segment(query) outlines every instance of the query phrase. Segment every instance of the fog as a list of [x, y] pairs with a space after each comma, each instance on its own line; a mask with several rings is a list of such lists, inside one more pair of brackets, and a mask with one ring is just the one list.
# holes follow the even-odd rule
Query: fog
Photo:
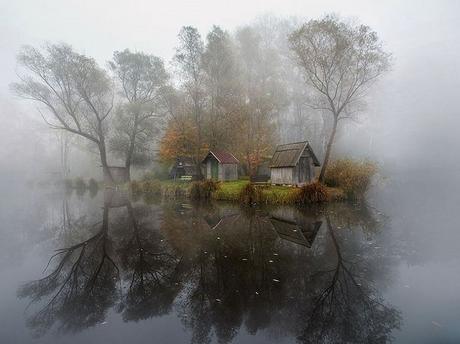
[[31, 160], [38, 160], [37, 149], [43, 156], [42, 162], [52, 163], [53, 157], [43, 154], [51, 149], [53, 139], [32, 104], [22, 101], [10, 93], [8, 85], [17, 79], [16, 55], [22, 45], [28, 44], [40, 46], [45, 42], [67, 42], [78, 51], [95, 57], [102, 66], [111, 58], [113, 51], [128, 48], [152, 53], [170, 62], [177, 42], [177, 35], [182, 25], [196, 26], [204, 36], [214, 23], [230, 31], [242, 25], [251, 23], [261, 16], [314, 18], [333, 11], [345, 17], [353, 17], [370, 26], [377, 32], [394, 58], [392, 71], [375, 87], [366, 110], [358, 123], [349, 124], [339, 132], [341, 140], [336, 146], [354, 154], [371, 156], [381, 162], [403, 166], [431, 168], [445, 166], [441, 170], [458, 168], [459, 161], [450, 155], [460, 147], [456, 132], [459, 122], [456, 98], [460, 90], [459, 56], [460, 33], [457, 29], [460, 6], [455, 1], [419, 2], [403, 2], [396, 1], [374, 4], [365, 1], [348, 3], [328, 1], [322, 3], [295, 1], [279, 3], [275, 1], [253, 2], [234, 2], [230, 8], [219, 2], [154, 3], [141, 1], [127, 7], [124, 2], [86, 1], [62, 3], [58, 1], [31, 2], [25, 1], [1, 1], [1, 42], [0, 63], [2, 72], [0, 78], [1, 119], [3, 126], [1, 142], [2, 150], [2, 165], [14, 171], [21, 170], [21, 164], [30, 165]]
[[[374, 88], [366, 109], [358, 122], [346, 125], [340, 130], [336, 149], [358, 156], [368, 156], [388, 166], [398, 166], [406, 170], [423, 168], [445, 173], [458, 170], [459, 162], [455, 156], [460, 145], [456, 132], [460, 123], [457, 106], [457, 98], [460, 91], [460, 33], [457, 28], [460, 17], [460, 5], [455, 1], [390, 1], [375, 3], [364, 1], [324, 1], [320, 3], [311, 1], [234, 1], [231, 6], [219, 1], [162, 2], [138, 1], [128, 6], [123, 1], [71, 1], [64, 3], [57, 1], [3, 1], [0, 5], [1, 20], [0, 27], [0, 92], [2, 131], [0, 142], [1, 148], [2, 175], [15, 175], [33, 166], [34, 171], [53, 171], [55, 133], [47, 129], [37, 112], [34, 105], [17, 98], [9, 90], [9, 84], [17, 80], [16, 56], [21, 46], [27, 44], [39, 46], [46, 42], [67, 42], [77, 50], [95, 58], [103, 67], [112, 56], [113, 51], [128, 48], [154, 54], [170, 62], [177, 43], [177, 34], [183, 25], [195, 25], [204, 36], [214, 23], [231, 32], [264, 16], [309, 18], [313, 18], [332, 12], [346, 18], [355, 18], [374, 29], [383, 41], [385, 48], [393, 54], [393, 68]], [[83, 160], [88, 154], [78, 152], [72, 154], [72, 159]], [[92, 166], [78, 163], [79, 168]]]
[[[396, 342], [456, 342], [460, 336], [458, 332], [458, 289], [460, 285], [458, 243], [460, 239], [458, 212], [460, 197], [460, 112], [458, 108], [460, 89], [460, 2], [453, 0], [428, 1], [304, 0], [165, 1], [75, 0], [0, 0], [0, 190], [4, 196], [0, 203], [1, 241], [0, 268], [10, 277], [0, 284], [0, 303], [9, 305], [0, 316], [0, 322], [8, 324], [0, 331], [0, 337], [13, 341], [20, 332], [25, 342], [33, 342], [25, 328], [23, 312], [27, 305], [18, 303], [16, 293], [19, 283], [40, 276], [51, 254], [62, 246], [56, 245], [57, 228], [67, 228], [66, 221], [75, 221], [77, 230], [80, 219], [101, 217], [110, 189], [96, 191], [96, 197], [47, 187], [30, 189], [31, 181], [56, 180], [61, 170], [59, 131], [51, 129], [42, 119], [35, 103], [20, 98], [11, 91], [11, 84], [18, 81], [21, 70], [16, 57], [24, 45], [40, 47], [47, 43], [68, 43], [78, 52], [94, 58], [100, 66], [107, 69], [115, 51], [145, 52], [162, 58], [168, 71], [174, 73], [172, 62], [178, 44], [178, 35], [182, 27], [188, 25], [196, 27], [204, 40], [215, 24], [233, 35], [243, 26], [284, 20], [300, 23], [330, 13], [368, 25], [377, 32], [385, 50], [392, 54], [392, 68], [380, 78], [368, 94], [366, 106], [355, 120], [341, 122], [334, 145], [333, 157], [368, 158], [379, 163], [380, 175], [361, 206], [369, 213], [383, 219], [381, 231], [372, 234], [359, 227], [369, 219], [362, 219], [347, 232], [337, 227], [337, 233], [358, 251], [369, 248], [376, 257], [388, 259], [385, 275], [376, 268], [376, 287], [387, 301], [401, 311], [404, 329], [396, 337]], [[66, 337], [70, 343], [107, 336], [107, 332], [114, 331], [110, 337], [122, 341], [133, 331], [133, 338], [151, 338], [152, 328], [166, 336], [183, 336], [178, 319], [166, 326], [156, 318], [137, 323], [138, 327], [116, 318], [116, 312], [111, 311], [108, 324], [104, 321], [88, 331], [85, 337]], [[162, 204], [144, 199], [131, 202], [154, 217], [152, 233], [158, 230], [157, 213], [168, 218], [161, 224], [190, 229], [185, 240], [176, 233], [181, 242], [191, 241], [195, 233], [189, 212], [208, 221], [211, 213], [192, 207], [187, 200]], [[97, 152], [81, 139], [72, 139], [70, 147], [70, 177], [95, 178], [102, 181], [101, 163]], [[306, 139], [314, 141], [313, 137], [304, 136], [292, 125], [279, 137], [281, 141]], [[342, 214], [333, 207], [344, 207], [345, 202], [330, 205], [332, 215], [345, 222], [358, 207], [354, 204]], [[235, 342], [257, 342], [247, 334]], [[310, 109], [307, 116], [322, 117], [318, 111]], [[228, 205], [222, 202], [213, 211], [217, 213]], [[149, 166], [136, 172], [136, 178], [148, 170]], [[78, 237], [87, 235], [92, 227], [88, 226]], [[42, 252], [38, 259], [34, 256], [38, 246]], [[257, 216], [237, 207], [246, 216]], [[316, 254], [323, 249], [320, 241]], [[290, 252], [300, 252], [295, 246]]]

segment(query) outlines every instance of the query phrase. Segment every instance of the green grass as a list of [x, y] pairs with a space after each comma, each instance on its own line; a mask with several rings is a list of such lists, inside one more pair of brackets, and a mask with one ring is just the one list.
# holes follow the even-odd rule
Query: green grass
[[[184, 181], [165, 181], [135, 181], [131, 182], [131, 189], [134, 193], [155, 194], [160, 195], [166, 198], [191, 197], [191, 189], [192, 183]], [[260, 191], [260, 198], [259, 203], [270, 204], [294, 204], [300, 189], [295, 187], [282, 186], [267, 184], [255, 185]], [[249, 180], [241, 180], [226, 182], [219, 182], [217, 190], [212, 193], [212, 199], [223, 201], [241, 202], [243, 189], [249, 184]], [[337, 188], [326, 187], [329, 196], [328, 201], [335, 201], [345, 199], [343, 191]]]
[[236, 180], [238, 181], [223, 182], [219, 183], [219, 188], [214, 194], [213, 198], [219, 200], [234, 201], [238, 201], [241, 190], [250, 182], [247, 180]]

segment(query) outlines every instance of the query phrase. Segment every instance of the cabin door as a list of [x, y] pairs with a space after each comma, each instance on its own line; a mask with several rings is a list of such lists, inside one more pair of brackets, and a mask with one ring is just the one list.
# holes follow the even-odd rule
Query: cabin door
[[309, 169], [308, 158], [306, 157], [301, 157], [299, 161], [299, 166], [298, 164], [299, 169], [298, 173], [299, 181], [297, 182], [302, 183], [309, 182], [310, 180], [310, 173]]
[[218, 162], [215, 160], [211, 160], [211, 179], [216, 180], [218, 180]]

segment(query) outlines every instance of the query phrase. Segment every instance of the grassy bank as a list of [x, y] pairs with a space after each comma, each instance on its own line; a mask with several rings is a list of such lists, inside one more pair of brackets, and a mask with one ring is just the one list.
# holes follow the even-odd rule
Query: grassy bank
[[[154, 180], [152, 181], [133, 181], [130, 185], [131, 191], [135, 194], [157, 195], [166, 198], [174, 198], [181, 197], [197, 199], [212, 199], [216, 200], [237, 202], [245, 204], [263, 203], [264, 204], [287, 204], [304, 203], [299, 201], [299, 195], [302, 191], [302, 188], [283, 186], [277, 186], [269, 184], [256, 185], [252, 184], [247, 180], [242, 180], [227, 182], [198, 182], [192, 183]], [[340, 188], [323, 186], [326, 191], [327, 197], [322, 201], [337, 201], [345, 199], [344, 193]]]
[[130, 188], [133, 193], [138, 195], [142, 194], [150, 196], [161, 196], [165, 198], [175, 198], [182, 197], [196, 199], [210, 199], [235, 202], [242, 204], [303, 204], [349, 200], [356, 200], [364, 197], [377, 170], [377, 166], [369, 161], [360, 161], [348, 159], [343, 159], [332, 162], [326, 174], [326, 179], [324, 185], [316, 182], [305, 185], [301, 187], [281, 186], [268, 184], [251, 184], [247, 179], [228, 182], [216, 182], [208, 180], [197, 182], [185, 182], [163, 181], [147, 178], [142, 181], [134, 181], [130, 183]]

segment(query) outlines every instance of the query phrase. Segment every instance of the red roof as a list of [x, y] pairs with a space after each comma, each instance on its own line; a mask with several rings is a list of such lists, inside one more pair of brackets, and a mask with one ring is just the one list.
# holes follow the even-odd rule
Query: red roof
[[237, 164], [240, 162], [231, 153], [224, 151], [222, 151], [210, 150], [208, 154], [204, 160], [206, 160], [209, 156], [210, 155], [214, 156], [221, 164]]

